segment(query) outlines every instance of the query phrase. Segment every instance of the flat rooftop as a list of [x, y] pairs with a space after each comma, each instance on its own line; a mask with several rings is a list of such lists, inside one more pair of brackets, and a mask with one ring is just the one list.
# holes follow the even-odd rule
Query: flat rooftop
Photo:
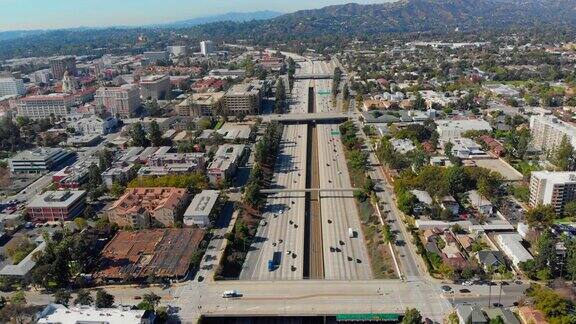
[[205, 215], [209, 214], [216, 202], [219, 196], [219, 190], [204, 190], [198, 194], [193, 198], [191, 203], [185, 211], [184, 216], [188, 216]]
[[151, 275], [167, 278], [184, 277], [188, 271], [190, 259], [196, 250], [204, 235], [204, 230], [193, 228], [172, 228], [170, 229], [157, 229], [134, 231], [119, 231], [113, 239], [106, 245], [101, 254], [100, 270], [95, 273], [95, 278], [104, 279], [122, 280], [126, 278], [144, 279]]
[[29, 203], [26, 207], [33, 208], [44, 208], [48, 207], [61, 208], [65, 208], [69, 206], [86, 195], [86, 191], [82, 190], [78, 190], [76, 191], [48, 191], [44, 193], [36, 195]]

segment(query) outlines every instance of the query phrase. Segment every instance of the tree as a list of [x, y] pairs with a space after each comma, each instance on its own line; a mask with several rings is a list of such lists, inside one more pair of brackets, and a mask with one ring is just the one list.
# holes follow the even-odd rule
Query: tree
[[160, 302], [161, 298], [161, 297], [152, 292], [148, 293], [143, 296], [143, 301], [148, 303], [154, 307], [154, 308], [157, 307]]
[[74, 219], [74, 222], [79, 230], [81, 230], [87, 227], [88, 225], [88, 224], [85, 218], [79, 217], [78, 217]]
[[132, 140], [132, 144], [135, 146], [147, 147], [148, 145], [148, 141], [146, 137], [146, 133], [141, 123], [137, 122], [131, 127], [130, 134]]
[[120, 182], [116, 181], [114, 181], [110, 190], [110, 192], [114, 197], [119, 198], [124, 192], [126, 188], [126, 187], [121, 184]]
[[529, 210], [526, 214], [526, 218], [528, 225], [529, 225], [539, 231], [551, 225], [556, 216], [554, 209], [551, 205], [544, 205], [540, 204]]
[[426, 110], [427, 106], [426, 107], [426, 103], [422, 96], [418, 91], [416, 94], [416, 96], [413, 102], [413, 109], [415, 110], [419, 110], [421, 111]]
[[350, 93], [349, 88], [347, 84], [344, 84], [342, 91], [342, 96], [344, 101], [348, 101], [350, 98]]
[[570, 281], [576, 282], [576, 238], [568, 238], [565, 240], [566, 252], [566, 262], [565, 260], [566, 266], [567, 276]]
[[501, 316], [498, 315], [496, 318], [490, 319], [490, 320], [489, 324], [505, 324], [505, 323]]
[[423, 319], [422, 320], [422, 316], [418, 310], [414, 308], [410, 308], [412, 309], [407, 309], [404, 314], [404, 316], [402, 320], [402, 324], [421, 324]]
[[10, 303], [13, 305], [22, 306], [26, 304], [27, 302], [24, 291], [21, 291], [21, 290], [14, 293], [10, 296]]
[[68, 306], [71, 299], [71, 295], [69, 291], [61, 289], [62, 290], [58, 290], [54, 295], [54, 303], [59, 304], [61, 304], [65, 306]]
[[97, 291], [96, 295], [96, 299], [95, 306], [98, 308], [109, 308], [113, 306], [114, 302], [114, 296], [108, 293], [105, 290], [101, 289]]
[[444, 153], [449, 159], [453, 157], [452, 149], [453, 149], [454, 144], [451, 142], [446, 142], [444, 145], [443, 150], [444, 148]]
[[560, 144], [554, 153], [553, 162], [560, 171], [568, 171], [572, 169], [574, 164], [574, 149], [566, 136], [564, 136]]
[[106, 149], [102, 150], [103, 151], [98, 152], [99, 164], [100, 171], [103, 172], [107, 170], [112, 165], [113, 159], [113, 153], [110, 151]]
[[162, 111], [159, 106], [159, 105], [156, 99], [149, 101], [145, 104], [146, 111], [147, 111], [149, 116], [154, 117], [161, 117], [162, 115]]
[[536, 247], [538, 252], [534, 259], [536, 263], [536, 267], [540, 270], [544, 269], [549, 270], [551, 275], [554, 275], [557, 269], [558, 265], [556, 250], [556, 240], [550, 231], [545, 231], [539, 236]]
[[150, 134], [149, 136], [151, 144], [156, 147], [161, 146], [163, 143], [162, 133], [160, 129], [159, 125], [154, 119], [150, 124]]
[[383, 238], [386, 243], [392, 243], [395, 241], [395, 237], [394, 233], [391, 228], [391, 226], [387, 223], [385, 223], [382, 230], [382, 234]]
[[89, 290], [81, 289], [77, 292], [77, 296], [73, 303], [76, 305], [91, 305], [94, 301], [92, 296], [91, 295]]
[[95, 189], [99, 187], [102, 183], [102, 178], [100, 168], [94, 163], [92, 163], [88, 168], [88, 185], [90, 189]]
[[275, 113], [282, 113], [285, 105], [286, 97], [286, 91], [284, 83], [282, 79], [283, 78], [278, 78], [276, 85], [275, 102]]

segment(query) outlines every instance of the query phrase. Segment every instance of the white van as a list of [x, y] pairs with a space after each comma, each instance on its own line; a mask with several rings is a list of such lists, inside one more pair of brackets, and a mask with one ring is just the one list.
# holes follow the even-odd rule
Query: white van
[[355, 237], [355, 233], [353, 229], [352, 228], [348, 228], [348, 232], [349, 238], [353, 238]]

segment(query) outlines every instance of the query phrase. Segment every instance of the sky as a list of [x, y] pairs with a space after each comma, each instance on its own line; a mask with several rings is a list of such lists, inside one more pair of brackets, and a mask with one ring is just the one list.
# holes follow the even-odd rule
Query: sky
[[304, 9], [319, 8], [328, 5], [353, 2], [360, 3], [379, 3], [387, 0], [0, 0], [0, 31], [14, 30], [47, 29], [75, 27], [94, 27], [140, 25], [162, 23], [231, 12], [245, 12], [265, 10], [272, 10], [286, 13]]

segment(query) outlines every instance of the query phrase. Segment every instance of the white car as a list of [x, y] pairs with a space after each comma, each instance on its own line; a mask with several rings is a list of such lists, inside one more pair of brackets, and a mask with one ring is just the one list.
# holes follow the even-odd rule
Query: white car
[[228, 291], [224, 291], [222, 294], [222, 298], [228, 298], [241, 297], [242, 295], [242, 294], [235, 290], [230, 290]]

